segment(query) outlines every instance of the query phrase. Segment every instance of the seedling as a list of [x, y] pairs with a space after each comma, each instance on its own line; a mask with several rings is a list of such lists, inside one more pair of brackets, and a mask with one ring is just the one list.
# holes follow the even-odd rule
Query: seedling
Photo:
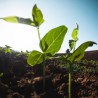
[[5, 53], [11, 53], [11, 48], [10, 50], [11, 47], [7, 45], [5, 45]]
[[55, 53], [57, 53], [61, 47], [63, 41], [66, 33], [67, 31], [67, 27], [63, 25], [60, 26], [52, 29], [48, 32], [47, 32], [45, 36], [41, 39], [40, 34], [40, 30], [39, 32], [40, 25], [44, 22], [43, 15], [40, 9], [35, 5], [34, 6], [32, 10], [32, 14], [33, 20], [29, 18], [25, 19], [20, 17], [15, 16], [11, 16], [2, 18], [0, 18], [8, 22], [16, 23], [20, 23], [29, 25], [37, 28], [39, 41], [39, 45], [41, 50], [41, 52], [36, 50], [33, 50], [29, 55], [27, 61], [29, 65], [34, 66], [43, 62], [43, 77], [44, 75], [43, 84], [43, 90], [45, 86], [45, 60], [49, 58], [50, 57], [55, 55]]
[[83, 58], [85, 51], [88, 47], [93, 46], [93, 44], [97, 44], [95, 42], [91, 41], [83, 42], [85, 43], [81, 44], [75, 51], [76, 45], [77, 40], [78, 42], [78, 36], [77, 38], [78, 34], [79, 27], [77, 23], [77, 28], [74, 28], [73, 32], [72, 33], [72, 40], [69, 40], [69, 43], [70, 51], [72, 51], [72, 53], [68, 53], [64, 56], [62, 60], [67, 62], [69, 66], [69, 80], [68, 93], [69, 98], [71, 98], [71, 88], [72, 74], [72, 69], [73, 71], [72, 66], [73, 66], [75, 62], [79, 61]]
[[27, 56], [28, 56], [30, 52], [27, 50], [26, 50], [24, 54]]

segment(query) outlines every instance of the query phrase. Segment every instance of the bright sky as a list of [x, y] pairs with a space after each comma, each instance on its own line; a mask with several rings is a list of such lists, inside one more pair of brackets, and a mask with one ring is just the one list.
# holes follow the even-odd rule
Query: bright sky
[[[18, 16], [26, 18], [32, 18], [32, 9], [35, 3], [40, 8], [43, 14], [45, 21], [40, 28], [41, 38], [51, 29], [58, 26], [62, 25], [66, 25], [68, 27], [68, 31], [65, 37], [65, 39], [61, 48], [59, 52], [65, 52], [68, 47], [68, 42], [71, 38], [72, 29], [76, 27], [76, 23], [78, 23], [79, 27], [79, 40], [77, 44], [77, 47], [82, 43], [86, 41], [94, 41], [98, 44], [98, 0], [0, 0], [0, 17], [11, 16]], [[2, 20], [0, 20], [0, 46], [4, 47], [2, 46], [8, 45], [12, 47], [12, 49], [20, 51], [23, 50], [21, 51], [30, 50], [28, 51], [35, 50], [40, 50], [39, 46], [39, 42], [37, 33], [36, 28], [27, 25], [19, 24], [15, 24], [6, 22]], [[92, 47], [87, 49], [90, 50], [98, 50], [98, 45], [95, 45]]]

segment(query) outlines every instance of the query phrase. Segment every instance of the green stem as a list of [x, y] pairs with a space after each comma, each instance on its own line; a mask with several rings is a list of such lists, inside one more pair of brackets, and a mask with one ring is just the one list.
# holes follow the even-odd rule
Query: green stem
[[69, 98], [71, 98], [71, 77], [72, 73], [71, 68], [71, 63], [69, 66], [69, 83], [68, 90], [68, 94]]
[[45, 65], [46, 55], [44, 53], [43, 58], [43, 91], [45, 91]]
[[[43, 91], [45, 91], [45, 64], [46, 56], [44, 52], [43, 59]], [[40, 33], [39, 28], [38, 26], [37, 29], [39, 41], [41, 41]]]
[[38, 26], [37, 29], [39, 41], [41, 41], [40, 33], [39, 28]]

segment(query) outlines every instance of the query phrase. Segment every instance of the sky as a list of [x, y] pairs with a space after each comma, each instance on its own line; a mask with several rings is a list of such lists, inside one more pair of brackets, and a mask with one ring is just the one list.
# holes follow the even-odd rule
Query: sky
[[[76, 26], [76, 22], [79, 26], [79, 32], [78, 36], [79, 40], [78, 40], [76, 48], [81, 44], [86, 41], [93, 41], [97, 43], [98, 44], [98, 0], [0, 0], [0, 17], [13, 16], [17, 16], [25, 18], [32, 18], [32, 9], [35, 4], [37, 4], [38, 8], [40, 8], [43, 14], [44, 19], [45, 21], [40, 27], [40, 32], [41, 38], [50, 30], [56, 27], [61, 25], [65, 25], [68, 29], [68, 31], [66, 35], [61, 48], [58, 52], [63, 53], [69, 48], [68, 41], [73, 38], [71, 38], [71, 34], [73, 30]], [[7, 45], [11, 46], [13, 50], [20, 51], [24, 51], [28, 50], [29, 51], [36, 50], [40, 51], [39, 44], [39, 42], [36, 28], [27, 25], [21, 24], [17, 24], [5, 22], [4, 20], [0, 20], [0, 47], [5, 47], [3, 46]], [[98, 50], [98, 45], [95, 45], [94, 46], [87, 49], [88, 51], [93, 50]]]

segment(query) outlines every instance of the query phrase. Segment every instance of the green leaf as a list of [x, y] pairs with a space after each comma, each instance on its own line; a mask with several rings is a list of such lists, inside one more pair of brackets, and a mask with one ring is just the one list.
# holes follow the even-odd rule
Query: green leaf
[[47, 53], [51, 53], [49, 54], [53, 55], [57, 52], [58, 52], [61, 47], [62, 43], [64, 39], [64, 37], [67, 31], [67, 27], [66, 27], [62, 25], [62, 26], [57, 27], [49, 31], [42, 39], [40, 43], [40, 46], [43, 52]]
[[77, 38], [78, 32], [79, 27], [77, 23], [77, 28], [74, 29], [72, 33], [72, 38], [75, 40], [79, 39]]
[[11, 49], [7, 48], [5, 49], [5, 53], [11, 53]]
[[69, 46], [71, 50], [75, 47], [76, 42], [73, 40], [69, 40]]
[[0, 18], [8, 22], [15, 23], [27, 24], [28, 25], [35, 26], [34, 22], [29, 18], [27, 18], [27, 19], [15, 16], [7, 16], [9, 17]]
[[11, 47], [7, 45], [5, 45], [5, 53], [11, 53], [11, 48], [10, 50]]
[[36, 26], [40, 26], [44, 21], [42, 12], [41, 11], [36, 5], [37, 4], [35, 4], [32, 10], [32, 15], [34, 22]]
[[29, 65], [33, 66], [37, 64], [41, 64], [39, 63], [43, 62], [43, 54], [40, 52], [35, 50], [31, 52], [28, 57], [27, 61]]
[[83, 57], [86, 49], [89, 47], [93, 46], [93, 44], [97, 44], [96, 43], [92, 41], [88, 41], [86, 42], [85, 42], [78, 47], [68, 58], [69, 61], [72, 62], [81, 60]]

